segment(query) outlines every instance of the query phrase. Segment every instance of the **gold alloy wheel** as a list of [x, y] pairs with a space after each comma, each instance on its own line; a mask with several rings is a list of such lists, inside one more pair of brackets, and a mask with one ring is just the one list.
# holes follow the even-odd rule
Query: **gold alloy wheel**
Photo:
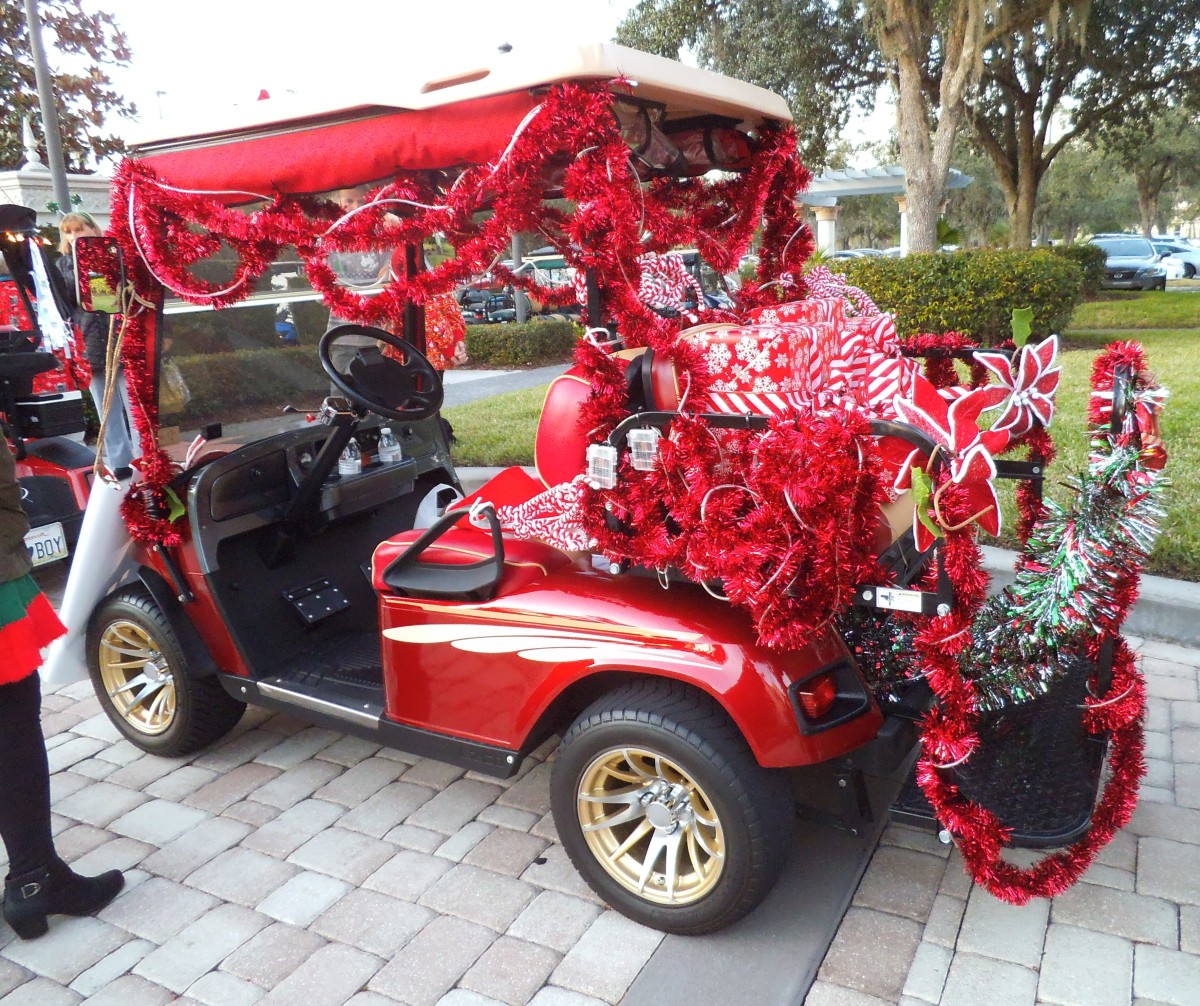
[[123, 619], [114, 621], [105, 627], [99, 643], [99, 670], [105, 691], [116, 712], [136, 731], [151, 736], [162, 734], [171, 726], [176, 714], [176, 687], [170, 667], [151, 634], [135, 622]]
[[712, 892], [723, 872], [726, 848], [723, 828], [710, 799], [694, 778], [673, 761], [653, 751], [629, 746], [604, 750], [591, 761], [581, 775], [576, 799], [578, 820], [586, 843], [598, 863], [627, 891], [654, 904], [677, 906], [692, 904]]

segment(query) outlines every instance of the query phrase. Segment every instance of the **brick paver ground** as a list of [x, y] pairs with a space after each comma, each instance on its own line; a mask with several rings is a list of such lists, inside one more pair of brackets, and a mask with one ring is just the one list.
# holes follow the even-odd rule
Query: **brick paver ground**
[[1131, 640], [1139, 653], [1149, 695], [1146, 728], [1147, 774], [1132, 821], [1101, 854], [1079, 884], [1053, 900], [1037, 899], [1020, 908], [1001, 903], [969, 882], [958, 853], [920, 832], [892, 826], [886, 832], [805, 1002], [809, 1006], [1031, 1006], [1042, 1003], [1058, 1006], [1198, 1006], [1200, 1000], [1200, 651], [1157, 641]]
[[61, 854], [81, 872], [125, 869], [128, 884], [120, 896], [94, 918], [53, 918], [49, 935], [26, 943], [0, 925], [0, 1004], [117, 1004], [137, 1006], [171, 1002], [226, 1006], [257, 1003], [319, 1006], [408, 1004], [582, 1006], [618, 1003], [662, 940], [662, 934], [636, 925], [601, 905], [566, 861], [548, 813], [546, 768], [554, 743], [534, 753], [516, 779], [502, 782], [369, 744], [256, 708], [222, 742], [189, 758], [163, 759], [143, 754], [118, 736], [85, 683], [47, 693], [43, 703], [52, 768], [53, 826]]
[[[46, 694], [44, 719], [53, 775], [54, 828], [62, 855], [82, 872], [125, 869], [127, 889], [95, 918], [53, 918], [48, 936], [24, 943], [0, 923], [0, 1006], [153, 1006], [160, 1003], [287, 1006], [497, 1006], [597, 1006], [627, 1002], [627, 991], [664, 938], [601, 905], [570, 866], [548, 813], [548, 771], [553, 742], [534, 753], [516, 779], [502, 782], [436, 762], [417, 759], [284, 716], [251, 709], [230, 737], [191, 758], [163, 759], [145, 755], [118, 735], [101, 713], [87, 683]], [[971, 886], [955, 853], [924, 833], [891, 826], [885, 834], [806, 1001], [813, 1006], [994, 1006], [1200, 1003], [1200, 653], [1160, 643], [1138, 642], [1150, 686], [1147, 786], [1132, 825], [1107, 849], [1080, 886], [1054, 900], [1012, 909]]]

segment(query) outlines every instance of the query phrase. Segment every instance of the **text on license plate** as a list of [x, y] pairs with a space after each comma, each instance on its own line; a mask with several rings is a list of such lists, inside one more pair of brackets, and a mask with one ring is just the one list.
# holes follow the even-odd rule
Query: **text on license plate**
[[68, 557], [68, 549], [62, 525], [58, 521], [29, 530], [24, 539], [34, 567]]

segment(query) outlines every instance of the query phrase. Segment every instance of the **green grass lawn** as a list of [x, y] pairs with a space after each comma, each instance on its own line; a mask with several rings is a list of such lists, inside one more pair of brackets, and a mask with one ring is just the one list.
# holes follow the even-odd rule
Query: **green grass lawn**
[[460, 466], [504, 466], [533, 464], [534, 440], [547, 385], [506, 393], [464, 405], [444, 410], [444, 416], [452, 425], [458, 442], [453, 448], [454, 462]]
[[[1147, 571], [1158, 575], [1200, 581], [1200, 441], [1195, 434], [1200, 415], [1200, 332], [1184, 330], [1145, 330], [1135, 334], [1144, 347], [1151, 370], [1171, 393], [1162, 417], [1162, 430], [1169, 456], [1167, 471], [1172, 483], [1166, 498], [1168, 515]], [[1114, 340], [1111, 334], [1072, 332], [1065, 341], [1063, 377], [1057, 397], [1058, 411], [1051, 429], [1059, 453], [1046, 484], [1048, 496], [1065, 505], [1071, 497], [1064, 480], [1085, 467], [1088, 441], [1085, 420], [1092, 362], [1098, 351]], [[1015, 528], [1015, 512], [1010, 504], [1005, 507], [1005, 528]], [[1015, 548], [1015, 541], [1006, 536], [999, 544]]]
[[1114, 291], [1106, 292], [1097, 300], [1081, 304], [1074, 313], [1070, 328], [1074, 330], [1118, 329], [1158, 329], [1200, 327], [1200, 291], [1194, 290], [1167, 291], [1134, 292]]
[[[1167, 472], [1173, 482], [1167, 497], [1168, 517], [1147, 571], [1160, 575], [1200, 582], [1200, 440], [1195, 431], [1200, 428], [1200, 315], [1187, 323], [1195, 327], [1149, 328], [1128, 334], [1144, 345], [1151, 368], [1171, 394], [1161, 423], [1169, 455]], [[456, 464], [493, 466], [532, 464], [534, 435], [546, 389], [542, 387], [509, 393], [445, 411], [460, 441], [454, 450]], [[1071, 331], [1064, 340], [1063, 379], [1058, 396], [1058, 412], [1052, 427], [1059, 453], [1046, 484], [1049, 496], [1064, 504], [1071, 498], [1065, 479], [1085, 467], [1088, 438], [1085, 421], [1091, 366], [1097, 352], [1118, 337], [1086, 331]], [[1138, 302], [1164, 298], [1157, 292], [1106, 303], [1127, 313], [1112, 315], [1132, 329], [1129, 318], [1144, 316]], [[1002, 496], [1006, 498], [1005, 528], [1015, 527], [1015, 513], [1011, 504], [1011, 484], [1002, 484]], [[1005, 536], [998, 544], [1013, 548], [1015, 541]], [[1193, 298], [1200, 313], [1200, 293], [1181, 295]]]

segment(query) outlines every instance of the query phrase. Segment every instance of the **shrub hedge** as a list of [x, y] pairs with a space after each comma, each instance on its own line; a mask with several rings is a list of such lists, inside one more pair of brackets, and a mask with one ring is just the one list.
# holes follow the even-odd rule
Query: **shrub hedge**
[[852, 284], [864, 289], [882, 310], [895, 312], [900, 333], [961, 331], [982, 345], [994, 345], [1011, 336], [1011, 313], [1014, 308], [1033, 307], [1032, 337], [1040, 338], [1065, 329], [1077, 304], [1081, 301], [1082, 269], [1076, 262], [1045, 249], [1029, 251], [979, 249], [949, 253], [915, 254], [904, 257], [859, 258], [837, 263]]
[[248, 405], [309, 402], [329, 394], [329, 383], [320, 368], [315, 347], [285, 347], [174, 357], [191, 397], [188, 405], [179, 420], [209, 420]]
[[[191, 397], [184, 413], [171, 421], [208, 420], [249, 406], [313, 401], [328, 394], [329, 383], [323, 376], [314, 345], [233, 350], [224, 342], [200, 354], [174, 357]], [[508, 367], [569, 360], [582, 329], [568, 321], [540, 320], [520, 325], [516, 324], [468, 326], [467, 351], [474, 366]], [[189, 345], [197, 341], [189, 334]]]
[[1093, 299], [1098, 296], [1101, 290], [1101, 284], [1105, 277], [1105, 267], [1106, 255], [1102, 249], [1092, 243], [1080, 243], [1078, 244], [1056, 245], [1049, 247], [1052, 252], [1077, 263], [1081, 267], [1083, 275], [1082, 284], [1082, 294], [1085, 299]]
[[490, 324], [468, 326], [466, 336], [467, 351], [472, 364], [476, 366], [506, 367], [557, 362], [570, 358], [583, 329], [571, 321], [538, 319], [526, 323]]

